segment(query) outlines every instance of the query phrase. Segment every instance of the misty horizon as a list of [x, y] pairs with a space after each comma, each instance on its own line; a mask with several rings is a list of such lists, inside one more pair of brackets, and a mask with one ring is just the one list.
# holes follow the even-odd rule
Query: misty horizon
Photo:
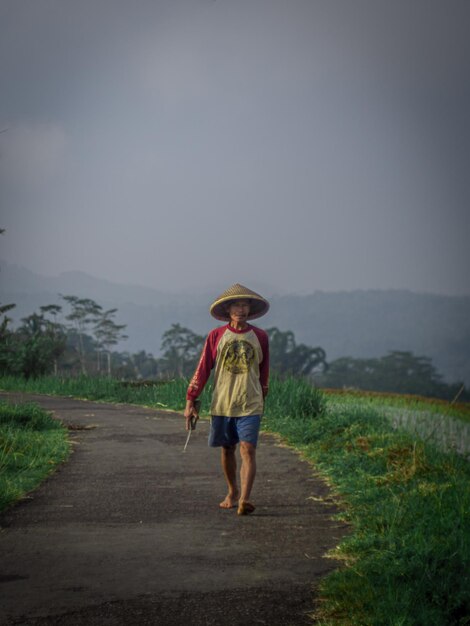
[[[68, 277], [90, 279], [94, 281], [107, 283], [115, 286], [130, 287], [153, 291], [163, 294], [174, 295], [200, 295], [215, 296], [225, 290], [230, 285], [220, 282], [219, 284], [201, 283], [196, 290], [184, 289], [164, 289], [140, 282], [123, 282], [118, 279], [111, 279], [78, 269], [72, 269], [52, 274], [46, 274], [20, 264], [6, 262], [0, 258], [0, 297], [5, 288], [4, 281], [2, 281], [2, 269], [25, 271], [42, 279], [59, 279]], [[454, 298], [469, 298], [470, 294], [452, 294], [405, 288], [377, 288], [335, 289], [316, 289], [306, 292], [284, 290], [286, 291], [277, 290], [267, 282], [255, 281], [248, 281], [255, 291], [259, 289], [267, 297], [277, 296], [281, 297], [290, 296], [307, 296], [317, 294], [348, 294], [358, 292], [402, 292], [427, 296], [440, 296]], [[235, 282], [245, 284], [240, 279]], [[12, 287], [10, 282], [8, 290]]]

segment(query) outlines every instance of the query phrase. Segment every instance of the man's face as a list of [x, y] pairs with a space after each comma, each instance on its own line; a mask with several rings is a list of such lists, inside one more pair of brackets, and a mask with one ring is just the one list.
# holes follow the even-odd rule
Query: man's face
[[228, 306], [228, 311], [231, 321], [239, 323], [247, 320], [250, 310], [250, 303], [248, 299], [242, 299], [231, 302]]

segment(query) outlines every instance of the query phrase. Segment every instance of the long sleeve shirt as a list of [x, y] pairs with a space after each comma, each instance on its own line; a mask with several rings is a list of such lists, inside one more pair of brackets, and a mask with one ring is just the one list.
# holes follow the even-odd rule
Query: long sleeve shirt
[[214, 382], [211, 409], [211, 414], [233, 417], [262, 414], [264, 406], [264, 399], [268, 392], [269, 364], [269, 346], [267, 332], [249, 324], [242, 330], [236, 330], [228, 324], [211, 331], [207, 338], [197, 367], [187, 391], [187, 399], [194, 400], [199, 397], [210, 375], [212, 369], [214, 369]]

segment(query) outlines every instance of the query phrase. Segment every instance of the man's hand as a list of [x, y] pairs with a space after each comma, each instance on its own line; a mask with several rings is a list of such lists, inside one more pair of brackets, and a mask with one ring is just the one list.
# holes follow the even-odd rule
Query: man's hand
[[187, 431], [195, 429], [197, 420], [199, 419], [199, 401], [187, 400], [185, 409], [184, 414], [186, 422], [186, 429]]

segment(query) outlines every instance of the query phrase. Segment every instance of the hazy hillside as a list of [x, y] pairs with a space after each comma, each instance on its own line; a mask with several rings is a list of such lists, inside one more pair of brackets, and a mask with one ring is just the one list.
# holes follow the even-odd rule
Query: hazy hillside
[[[307, 296], [270, 296], [271, 310], [267, 316], [258, 321], [260, 327], [278, 326], [282, 330], [294, 330], [297, 340], [313, 346], [320, 345], [326, 350], [328, 361], [341, 356], [376, 357], [384, 355], [390, 350], [410, 350], [419, 355], [429, 356], [448, 381], [464, 380], [470, 385], [470, 297], [453, 297], [398, 291], [375, 291], [332, 292], [317, 292]], [[41, 305], [59, 302], [58, 293], [71, 294], [94, 299], [105, 308], [119, 307], [118, 323], [126, 323], [129, 339], [119, 347], [133, 352], [142, 349], [158, 355], [162, 333], [174, 322], [178, 322], [202, 334], [217, 324], [208, 314], [208, 304], [224, 287], [209, 293], [195, 294], [170, 294], [137, 285], [120, 285], [79, 272], [68, 272], [55, 277], [43, 277], [23, 268], [1, 263], [0, 280], [0, 302], [5, 303], [13, 302], [18, 305], [11, 315], [16, 321], [34, 311]], [[261, 290], [262, 286], [252, 286]]]

